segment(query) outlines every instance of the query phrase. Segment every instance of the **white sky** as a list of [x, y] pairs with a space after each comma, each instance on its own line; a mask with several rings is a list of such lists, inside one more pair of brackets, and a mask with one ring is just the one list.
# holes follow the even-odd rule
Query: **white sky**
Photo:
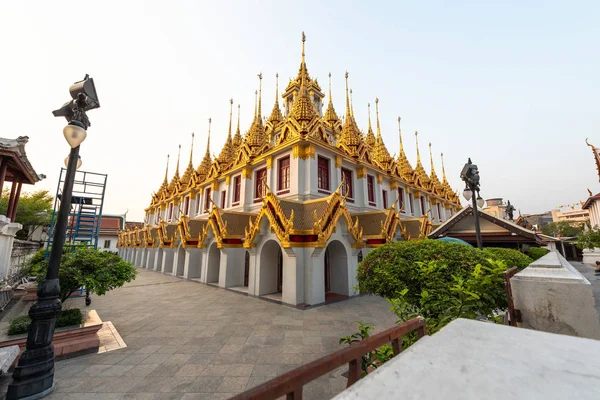
[[94, 78], [102, 107], [89, 113], [92, 124], [81, 150], [84, 170], [109, 174], [105, 213], [122, 213], [129, 210], [128, 220], [141, 220], [152, 192], [158, 189], [163, 178], [167, 152], [171, 154], [170, 176], [174, 170], [178, 143], [182, 145], [182, 171], [188, 162], [191, 131], [196, 133], [195, 167], [204, 153], [209, 116], [213, 121], [211, 153], [218, 154], [227, 134], [230, 98], [242, 106], [242, 131], [247, 130], [251, 121], [258, 72], [263, 72], [263, 113], [269, 115], [274, 99], [274, 73], [279, 72], [281, 89], [296, 74], [300, 59], [300, 34], [304, 30], [307, 36], [306, 55], [310, 74], [326, 89], [328, 71], [333, 74], [333, 98], [338, 114], [344, 114], [344, 71], [349, 70], [357, 123], [366, 131], [367, 103], [379, 96], [382, 132], [390, 153], [398, 153], [397, 116], [402, 116], [405, 147], [413, 165], [416, 160], [413, 131], [419, 130], [420, 149], [425, 166], [429, 171], [427, 142], [432, 141], [437, 172], [441, 175], [440, 152], [444, 151], [448, 176], [453, 188], [462, 189], [458, 173], [469, 156], [480, 168], [483, 198], [505, 197], [524, 213], [542, 212], [563, 204], [585, 200], [587, 187], [597, 193], [599, 187], [591, 150], [585, 146], [584, 139], [600, 145], [600, 115], [598, 111], [600, 14], [597, 2], [515, 2], [489, 6], [480, 2], [453, 2], [453, 7], [440, 3], [395, 2], [382, 5], [350, 2], [274, 2], [110, 1], [94, 2], [4, 1], [0, 6], [0, 137], [13, 138], [24, 134], [31, 138], [26, 150], [35, 169], [49, 178], [24, 190], [48, 189], [54, 194], [59, 172], [69, 148], [61, 133], [66, 120], [52, 117], [51, 112], [69, 99], [68, 86], [88, 73]]

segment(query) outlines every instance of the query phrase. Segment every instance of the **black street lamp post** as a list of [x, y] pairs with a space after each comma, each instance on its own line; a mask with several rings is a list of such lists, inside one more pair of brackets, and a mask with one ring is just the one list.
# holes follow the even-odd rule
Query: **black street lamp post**
[[12, 379], [7, 391], [7, 400], [41, 398], [54, 390], [54, 349], [52, 342], [57, 316], [61, 309], [60, 290], [58, 275], [69, 215], [75, 175], [79, 159], [79, 146], [87, 135], [86, 129], [91, 125], [85, 111], [100, 107], [93, 80], [86, 75], [85, 79], [70, 86], [71, 101], [52, 113], [56, 116], [64, 116], [69, 123], [63, 130], [66, 139], [71, 146], [59, 210], [54, 231], [53, 243], [49, 258], [46, 279], [39, 285], [36, 301], [29, 310], [31, 320], [25, 350], [22, 354], [13, 372]]
[[[463, 195], [467, 201], [472, 200], [472, 204], [474, 216], [477, 246], [480, 250], [483, 247], [479, 221], [478, 208], [482, 208], [485, 203], [479, 194], [480, 188], [480, 179], [477, 165], [472, 164], [470, 157], [463, 168], [460, 175], [461, 179], [465, 182], [466, 186], [463, 192]], [[476, 192], [478, 196], [474, 196]]]

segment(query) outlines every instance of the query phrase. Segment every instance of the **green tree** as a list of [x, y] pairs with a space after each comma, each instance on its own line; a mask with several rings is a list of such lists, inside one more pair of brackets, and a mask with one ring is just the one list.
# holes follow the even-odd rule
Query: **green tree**
[[[23, 229], [17, 233], [18, 238], [28, 239], [28, 232], [30, 227], [34, 228], [41, 226], [45, 226], [50, 223], [53, 207], [53, 198], [47, 190], [40, 190], [35, 192], [21, 194], [18, 204], [15, 221], [23, 225]], [[10, 191], [7, 187], [2, 192], [2, 196], [0, 199], [0, 214], [6, 215]]]
[[584, 224], [582, 223], [572, 224], [566, 221], [560, 221], [558, 222], [553, 222], [548, 224], [543, 227], [542, 232], [543, 234], [555, 237], [574, 237], [578, 236], [582, 234], [584, 229]]
[[[93, 294], [102, 295], [112, 289], [123, 286], [127, 282], [134, 280], [136, 276], [136, 270], [130, 263], [123, 260], [116, 254], [88, 248], [83, 247], [70, 251], [65, 251], [62, 257], [58, 277], [60, 281], [61, 300], [65, 301], [71, 294], [83, 286]], [[39, 282], [43, 281], [46, 275], [48, 264], [47, 260], [43, 260], [42, 252], [46, 251], [42, 249], [33, 257], [32, 273], [37, 276]]]
[[577, 246], [581, 249], [588, 249], [592, 250], [596, 248], [600, 247], [600, 228], [596, 227], [587, 230], [582, 234], [578, 237]]

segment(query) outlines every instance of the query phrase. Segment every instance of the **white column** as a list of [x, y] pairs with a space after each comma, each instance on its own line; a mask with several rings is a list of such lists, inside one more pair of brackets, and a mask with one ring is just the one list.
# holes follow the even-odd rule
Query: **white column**
[[258, 258], [256, 248], [255, 247], [246, 249], [249, 254], [249, 275], [248, 294], [258, 296], [258, 283], [259, 275], [257, 259]]
[[164, 273], [170, 273], [173, 271], [174, 251], [172, 248], [164, 248], [163, 250], [162, 271]]
[[225, 248], [221, 249], [219, 277], [219, 287], [228, 288], [226, 287], [242, 286], [244, 282], [245, 256], [245, 249], [241, 248]]
[[325, 248], [315, 248], [312, 252], [308, 249], [305, 266], [305, 303], [313, 305], [325, 302], [324, 269], [324, 262]]
[[184, 274], [184, 278], [189, 279], [197, 279], [201, 277], [202, 261], [202, 249], [196, 248], [187, 248], [185, 255]]
[[11, 257], [15, 234], [22, 229], [22, 225], [18, 223], [12, 223], [7, 217], [2, 215], [0, 218], [0, 279], [5, 279], [10, 274], [11, 268]]
[[291, 304], [295, 305], [304, 303], [304, 268], [302, 248], [286, 248], [282, 250], [282, 258], [283, 262], [282, 303]]

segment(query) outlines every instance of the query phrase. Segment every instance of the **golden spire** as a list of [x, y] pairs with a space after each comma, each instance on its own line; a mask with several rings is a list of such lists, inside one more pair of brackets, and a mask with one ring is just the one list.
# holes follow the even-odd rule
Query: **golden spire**
[[417, 156], [417, 163], [420, 163], [420, 156], [418, 140], [418, 131], [415, 131], [416, 148]]
[[181, 148], [181, 144], [179, 144], [178, 149], [178, 155], [176, 167], [175, 176], [179, 176], [179, 170], [180, 158]]
[[193, 164], [193, 155], [194, 137], [194, 133], [192, 133], [192, 140], [190, 153], [190, 157], [188, 165], [181, 179], [181, 181], [186, 187], [189, 183], [192, 175], [194, 171]]
[[443, 177], [443, 181], [444, 183], [447, 182], [446, 173], [445, 173], [444, 156], [442, 152], [441, 154], [442, 167]]
[[262, 91], [262, 73], [260, 73], [258, 74], [259, 80], [259, 88], [258, 105], [257, 118], [262, 121], [261, 105]]
[[351, 88], [350, 91], [350, 102], [351, 112], [352, 116], [354, 116], [353, 105], [352, 93], [353, 93]]
[[302, 64], [305, 64], [305, 45], [306, 37], [304, 32], [302, 32], [302, 61], [301, 59]]
[[398, 116], [398, 125], [399, 139], [400, 155], [404, 154], [404, 150], [403, 145], [401, 127], [401, 118], [402, 117]]
[[302, 124], [303, 128], [311, 121], [318, 116], [315, 107], [308, 94], [305, 77], [303, 76], [301, 80], [300, 90], [293, 103], [290, 115], [291, 118]]
[[217, 160], [222, 164], [222, 167], [227, 167], [232, 162], [235, 155], [235, 150], [232, 141], [231, 131], [232, 121], [232, 115], [233, 99], [230, 99], [230, 113], [229, 130], [227, 138], [225, 143]]
[[368, 130], [365, 139], [366, 144], [371, 148], [375, 146], [376, 139], [372, 129], [371, 120], [370, 107], [370, 103], [368, 103]]
[[325, 112], [324, 117], [324, 121], [328, 123], [331, 128], [334, 129], [335, 125], [335, 124], [339, 122], [339, 119], [337, 115], [333, 106], [332, 100], [331, 83], [331, 73], [328, 74], [329, 78], [329, 99], [328, 106]]
[[432, 146], [431, 142], [429, 142], [429, 146], [430, 160], [430, 167], [433, 174], [434, 168], [434, 167], [432, 155]]
[[231, 140], [232, 128], [232, 115], [233, 99], [230, 99], [230, 116], [229, 125], [228, 134], [229, 140]]
[[176, 190], [177, 186], [180, 181], [179, 171], [179, 167], [181, 148], [181, 144], [179, 144], [178, 149], [178, 156], [175, 173], [169, 185], [169, 191], [171, 195], [175, 190]]
[[379, 118], [378, 105], [379, 99], [377, 98], [375, 99], [376, 107], [376, 117], [378, 137], [381, 137], [380, 124]]
[[168, 171], [170, 155], [168, 153], [167, 157], [167, 161], [164, 180], [163, 182], [163, 185], [167, 185], [168, 183]]
[[435, 171], [432, 154], [432, 145], [430, 141], [429, 145], [430, 161], [430, 166], [431, 170], [430, 175], [431, 185], [431, 189], [435, 191], [436, 193], [437, 194], [442, 195], [444, 191], [444, 189]]
[[205, 154], [199, 166], [196, 171], [199, 176], [200, 180], [203, 180], [208, 173], [212, 162], [212, 159], [210, 153], [210, 146], [211, 124], [211, 117], [208, 120], [208, 133], [207, 146]]
[[275, 128], [278, 123], [282, 121], [283, 121], [283, 116], [279, 107], [278, 98], [278, 73], [276, 73], [276, 84], [275, 103], [271, 114], [269, 118], [269, 121], [274, 124], [273, 128]]
[[254, 116], [254, 120], [256, 120], [257, 112], [258, 95], [258, 91], [256, 89], [255, 92], [255, 103]]
[[346, 117], [344, 121], [344, 125], [342, 129], [342, 133], [338, 145], [346, 149], [346, 151], [353, 155], [356, 155], [356, 151], [361, 143], [362, 139], [358, 130], [352, 114], [351, 109], [349, 96], [348, 81], [348, 77], [349, 75], [347, 71], [345, 74], [346, 84]]
[[233, 143], [234, 149], [238, 150], [238, 147], [242, 144], [243, 140], [241, 135], [240, 126], [240, 106], [238, 103], [238, 114], [237, 127], [235, 135], [233, 138]]

